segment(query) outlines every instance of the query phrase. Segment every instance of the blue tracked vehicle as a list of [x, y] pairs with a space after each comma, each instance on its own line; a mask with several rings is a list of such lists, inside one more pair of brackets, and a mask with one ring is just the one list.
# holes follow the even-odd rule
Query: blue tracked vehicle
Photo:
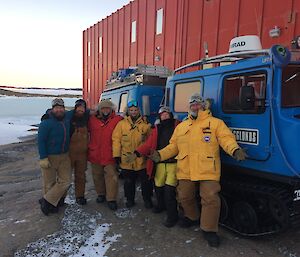
[[[192, 93], [199, 92], [205, 98], [211, 99], [211, 109], [214, 116], [223, 120], [232, 130], [240, 146], [245, 149], [249, 157], [244, 162], [238, 162], [222, 152], [222, 176], [221, 180], [222, 190], [221, 198], [222, 204], [220, 223], [226, 227], [243, 235], [254, 236], [275, 233], [300, 224], [300, 52], [292, 52], [280, 45], [276, 45], [269, 49], [260, 49], [260, 44], [254, 36], [244, 36], [232, 40], [229, 53], [214, 57], [206, 58], [179, 68], [168, 78], [164, 100], [164, 105], [168, 105], [176, 117], [182, 119], [186, 116], [188, 99]], [[199, 65], [202, 69], [196, 70]]]
[[141, 110], [142, 115], [147, 118], [149, 122], [153, 124], [157, 118], [157, 112], [161, 103], [165, 90], [165, 86], [167, 78], [172, 72], [165, 67], [146, 65], [137, 65], [139, 66], [125, 69], [121, 69], [117, 72], [113, 73], [110, 79], [107, 83], [107, 87], [101, 95], [99, 100], [110, 99], [116, 106], [116, 112], [122, 115], [126, 109], [128, 101], [136, 100]]

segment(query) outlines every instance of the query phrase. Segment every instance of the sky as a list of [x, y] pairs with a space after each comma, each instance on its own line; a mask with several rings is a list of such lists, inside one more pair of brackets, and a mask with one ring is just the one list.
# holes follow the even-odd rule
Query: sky
[[8, 0], [0, 0], [0, 85], [5, 86], [51, 87], [82, 88], [82, 32], [86, 29], [130, 2], [130, 0]]

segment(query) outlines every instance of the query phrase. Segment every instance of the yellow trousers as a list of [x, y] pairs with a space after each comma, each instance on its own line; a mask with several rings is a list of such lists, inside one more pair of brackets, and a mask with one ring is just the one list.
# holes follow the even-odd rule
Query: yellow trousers
[[176, 186], [177, 185], [176, 170], [176, 163], [158, 163], [156, 167], [155, 178], [154, 176], [155, 186], [158, 187], [162, 187], [166, 185], [172, 186]]

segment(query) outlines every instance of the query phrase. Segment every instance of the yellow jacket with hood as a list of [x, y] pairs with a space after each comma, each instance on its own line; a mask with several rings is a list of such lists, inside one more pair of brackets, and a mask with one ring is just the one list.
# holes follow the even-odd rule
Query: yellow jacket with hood
[[199, 111], [197, 119], [194, 119], [190, 116], [184, 121], [177, 126], [169, 142], [169, 145], [159, 151], [162, 161], [170, 158], [176, 155], [177, 163], [177, 179], [186, 179], [194, 181], [203, 180], [209, 180], [220, 181], [220, 175], [221, 166], [220, 157], [220, 151], [219, 146], [221, 146], [226, 153], [232, 156], [235, 150], [240, 148], [237, 143], [233, 134], [223, 121], [212, 116], [209, 110]]
[[150, 124], [146, 123], [142, 117], [139, 117], [133, 124], [133, 122], [130, 116], [126, 116], [123, 120], [118, 123], [114, 130], [112, 135], [113, 147], [113, 157], [121, 157], [121, 162], [120, 167], [123, 169], [132, 170], [136, 171], [141, 170], [145, 168], [145, 161], [144, 157], [137, 158], [134, 162], [130, 163], [126, 163], [125, 160], [126, 155], [135, 151], [135, 149], [143, 143], [146, 139], [150, 132], [151, 126]]

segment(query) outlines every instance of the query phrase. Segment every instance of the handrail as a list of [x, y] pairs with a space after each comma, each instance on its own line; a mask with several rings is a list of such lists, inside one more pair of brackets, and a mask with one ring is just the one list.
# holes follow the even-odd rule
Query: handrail
[[173, 75], [180, 71], [185, 69], [188, 68], [200, 65], [211, 63], [226, 61], [235, 61], [240, 60], [246, 58], [250, 58], [255, 56], [264, 55], [270, 55], [270, 50], [268, 49], [264, 49], [260, 50], [242, 51], [240, 52], [228, 53], [212, 57], [200, 59], [200, 60], [187, 64], [176, 69], [174, 71]]

